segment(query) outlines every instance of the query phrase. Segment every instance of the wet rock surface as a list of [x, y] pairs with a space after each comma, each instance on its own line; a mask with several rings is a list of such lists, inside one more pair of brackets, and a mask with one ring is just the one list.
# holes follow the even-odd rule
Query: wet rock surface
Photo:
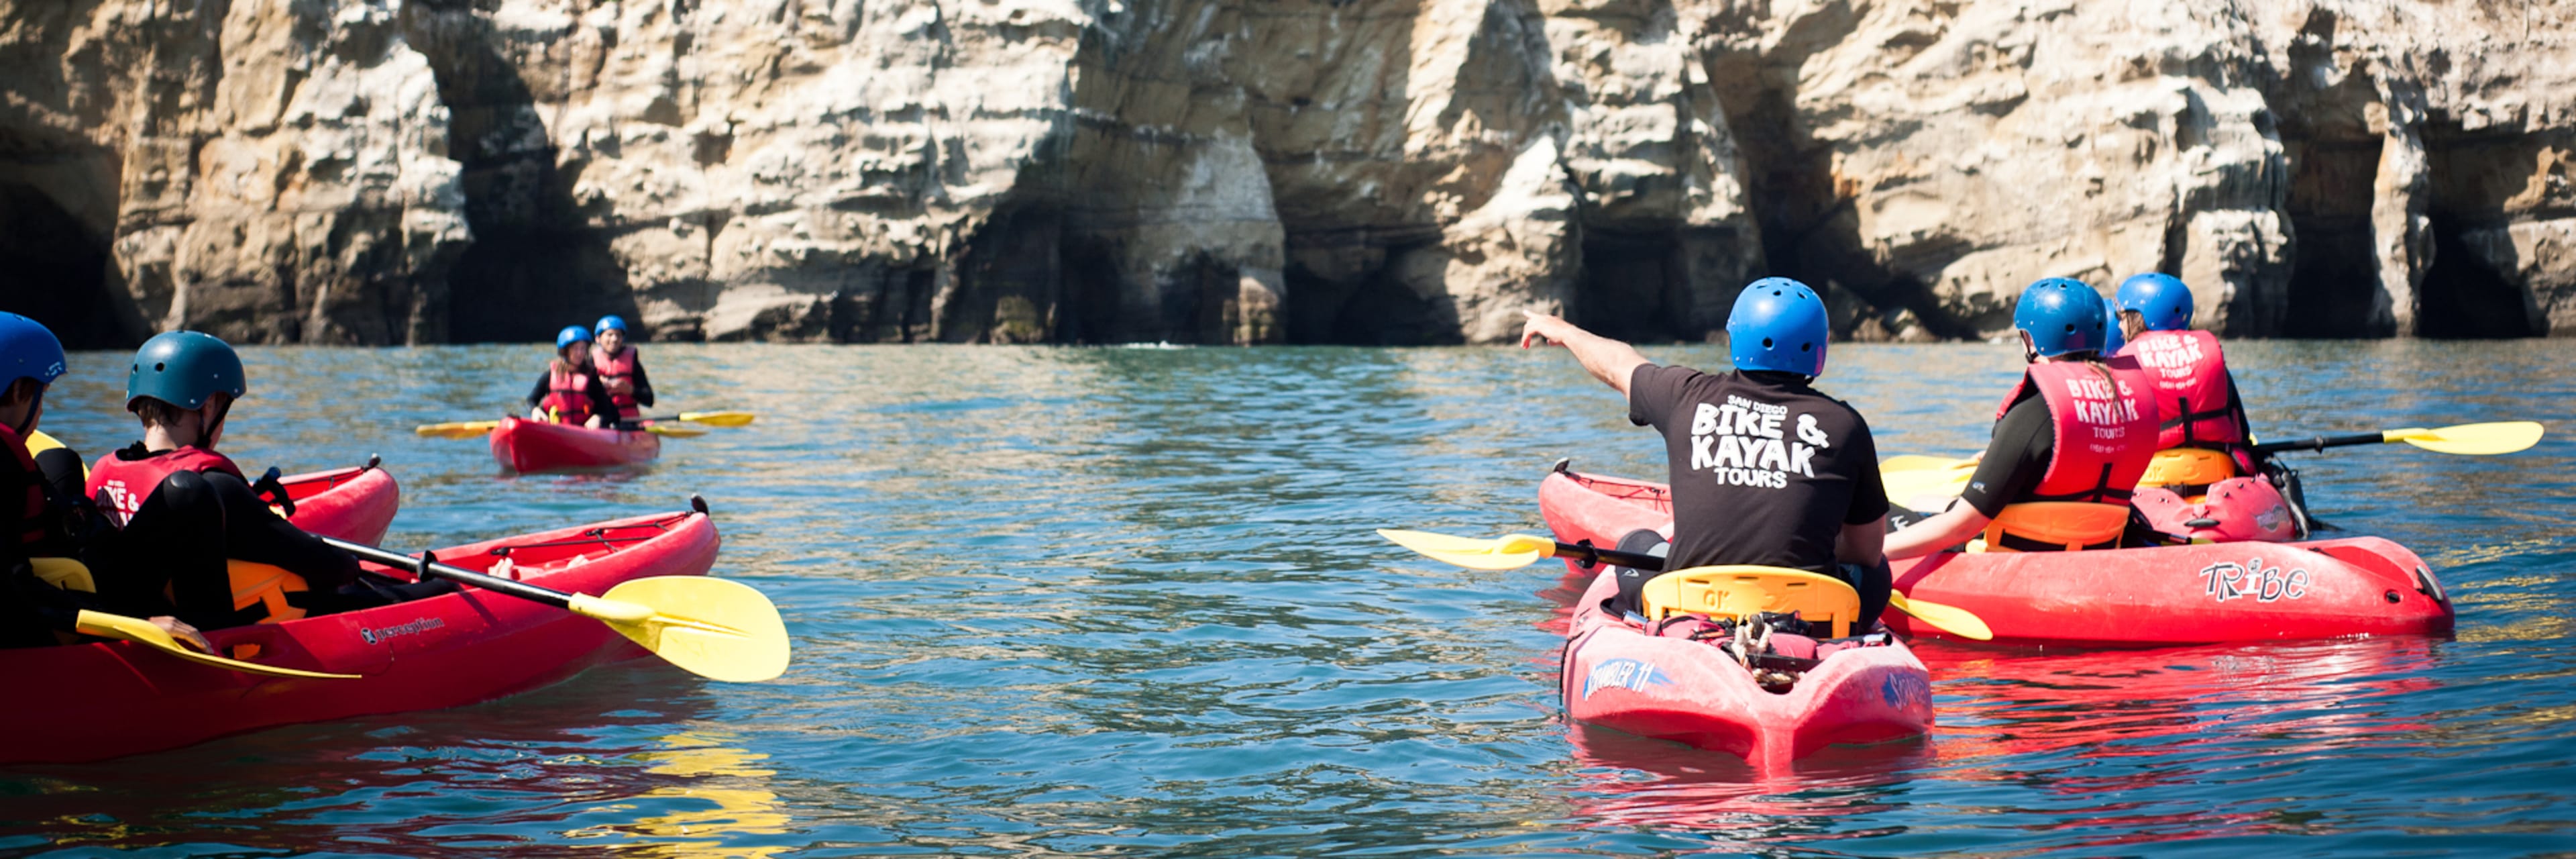
[[2201, 324], [2238, 336], [2524, 336], [2576, 330], [2575, 4], [2188, 3], [2151, 7], [2091, 0], [1793, 3], [1638, 0], [761, 0], [0, 1], [0, 306], [40, 315], [78, 345], [122, 345], [182, 325], [249, 342], [366, 344], [541, 339], [565, 323], [621, 312], [657, 339], [1006, 342], [1371, 343], [1497, 342], [1514, 336], [1521, 308], [1556, 310], [1618, 337], [1699, 340], [1713, 335], [1743, 282], [1782, 273], [1826, 287], [1845, 335], [1868, 339], [1972, 338], [2004, 329], [2018, 287], [2041, 276], [2076, 276], [2106, 289], [2135, 271], [2174, 271], [2201, 293]]

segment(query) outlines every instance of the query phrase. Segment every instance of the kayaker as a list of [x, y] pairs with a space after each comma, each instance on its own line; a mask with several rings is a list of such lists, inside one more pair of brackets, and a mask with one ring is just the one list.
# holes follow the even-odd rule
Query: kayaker
[[[86, 490], [116, 529], [92, 546], [102, 592], [124, 605], [163, 607], [201, 629], [253, 623], [265, 616], [262, 606], [237, 612], [228, 558], [273, 565], [299, 576], [315, 596], [297, 597], [324, 611], [331, 592], [359, 581], [357, 561], [277, 516], [236, 462], [217, 451], [231, 404], [247, 393], [246, 375], [238, 354], [222, 340], [199, 332], [177, 331], [151, 337], [135, 354], [126, 386], [126, 409], [137, 416], [144, 438], [99, 459], [91, 468]], [[284, 497], [282, 488], [268, 489], [272, 498]]]
[[2256, 473], [2259, 465], [2250, 449], [2250, 425], [2217, 338], [2209, 332], [2192, 330], [2193, 296], [2187, 285], [2175, 278], [2158, 272], [2131, 276], [2116, 293], [2122, 329], [2132, 343], [2118, 354], [2133, 358], [2154, 382], [2158, 404], [2164, 415], [2157, 441], [2159, 449], [2204, 449], [2228, 454], [2240, 475]]
[[[1591, 375], [1627, 396], [1631, 423], [1657, 428], [1666, 441], [1675, 516], [1666, 569], [1735, 564], [1766, 565], [1834, 575], [1853, 583], [1863, 605], [1855, 630], [1867, 630], [1887, 604], [1891, 578], [1881, 550], [1888, 502], [1881, 482], [1873, 437], [1857, 410], [1810, 387], [1825, 365], [1829, 327], [1826, 308], [1811, 288], [1788, 278], [1764, 278], [1741, 291], [1727, 323], [1734, 371], [1715, 373], [1653, 363], [1627, 343], [1592, 334], [1555, 316], [1527, 311], [1522, 347], [1551, 342], [1566, 346]], [[1623, 569], [1612, 612], [1633, 613], [1648, 576]], [[1620, 549], [1650, 553], [1663, 539], [1651, 530], [1623, 536]]]
[[[66, 370], [65, 355], [57, 339], [45, 326], [19, 314], [0, 312], [0, 522], [0, 583], [0, 647], [44, 646], [74, 641], [77, 615], [84, 609], [122, 611], [96, 593], [95, 578], [85, 566], [71, 560], [84, 532], [75, 525], [81, 481], [79, 456], [65, 447], [51, 447], [41, 454], [32, 454], [25, 440], [36, 436], [43, 411], [42, 395]], [[152, 624], [207, 651], [212, 649], [195, 627], [167, 613], [149, 616]], [[40, 564], [53, 576], [39, 575]]]
[[2158, 414], [2148, 377], [2129, 358], [2102, 356], [2109, 329], [2104, 300], [2089, 286], [2077, 281], [2051, 277], [2027, 287], [2015, 308], [2014, 325], [2025, 349], [2026, 371], [1998, 410], [1990, 442], [1959, 501], [1945, 511], [1901, 528], [1886, 539], [1887, 556], [1899, 560], [1942, 551], [1984, 533], [1990, 551], [2035, 551], [2118, 547], [2130, 524], [2130, 497], [2154, 453]]
[[592, 369], [591, 330], [574, 324], [561, 330], [556, 340], [557, 357], [549, 362], [547, 370], [526, 398], [532, 410], [530, 419], [580, 425], [595, 428], [613, 420], [618, 411], [610, 393]]
[[632, 422], [641, 418], [641, 408], [654, 405], [655, 397], [637, 349], [626, 342], [626, 323], [619, 315], [607, 315], [600, 318], [593, 329], [596, 340], [591, 357], [595, 373], [611, 396], [620, 422]]

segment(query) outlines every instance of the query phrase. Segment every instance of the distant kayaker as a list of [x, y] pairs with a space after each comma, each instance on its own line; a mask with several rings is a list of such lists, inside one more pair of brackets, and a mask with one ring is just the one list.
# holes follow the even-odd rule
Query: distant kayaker
[[608, 315], [600, 318], [594, 328], [596, 342], [591, 355], [594, 372], [610, 395], [620, 421], [631, 422], [641, 418], [641, 408], [654, 405], [655, 397], [637, 349], [626, 341], [626, 323], [619, 315]]
[[[0, 647], [48, 646], [77, 640], [76, 621], [80, 610], [124, 611], [96, 593], [95, 578], [84, 565], [72, 560], [87, 530], [73, 524], [80, 514], [81, 466], [77, 453], [61, 446], [33, 454], [25, 440], [35, 437], [43, 410], [42, 395], [66, 370], [65, 355], [57, 339], [45, 326], [18, 314], [0, 312], [0, 523], [0, 590]], [[150, 622], [176, 637], [212, 651], [196, 627], [165, 613], [149, 616]]]
[[2224, 452], [2235, 462], [2239, 475], [2256, 474], [2259, 465], [2249, 447], [2252, 436], [2239, 393], [2214, 334], [2190, 329], [2194, 298], [2187, 284], [2159, 272], [2129, 277], [2116, 293], [2122, 331], [2131, 342], [2118, 354], [2134, 359], [2153, 381], [2156, 399], [2164, 415], [2156, 443], [2160, 449], [2193, 448]]
[[164, 608], [202, 629], [254, 623], [267, 615], [261, 605], [238, 611], [227, 559], [237, 559], [276, 566], [300, 577], [313, 595], [296, 598], [323, 612], [333, 590], [358, 583], [359, 569], [354, 559], [291, 524], [269, 508], [285, 492], [272, 481], [255, 484], [231, 458], [217, 451], [231, 405], [248, 392], [246, 374], [238, 354], [222, 340], [200, 332], [180, 331], [153, 336], [134, 354], [126, 386], [126, 409], [137, 416], [144, 438], [99, 459], [90, 469], [86, 492], [116, 529], [92, 546], [102, 592], [123, 605]]
[[1990, 551], [2034, 551], [2117, 547], [2131, 522], [2129, 500], [2156, 449], [2158, 417], [2152, 383], [2130, 358], [2102, 356], [2110, 331], [2104, 302], [2090, 285], [2054, 277], [2033, 283], [2022, 295], [2013, 316], [2029, 367], [1999, 408], [1990, 443], [1958, 502], [1887, 537], [1886, 555], [1899, 560], [1939, 552], [1983, 533]]
[[579, 425], [596, 428], [615, 420], [618, 410], [610, 393], [592, 368], [592, 334], [588, 328], [574, 324], [561, 330], [556, 340], [557, 357], [549, 362], [547, 370], [526, 398], [532, 410], [531, 419]]
[[[1734, 371], [1717, 373], [1654, 364], [1628, 344], [1593, 334], [1552, 315], [1527, 311], [1522, 347], [1551, 342], [1566, 346], [1589, 373], [1628, 398], [1630, 422], [1656, 428], [1666, 440], [1674, 519], [1666, 569], [1737, 564], [1775, 566], [1833, 575], [1853, 583], [1863, 605], [1855, 630], [1867, 630], [1887, 604], [1891, 577], [1881, 550], [1888, 503], [1878, 470], [1875, 444], [1867, 424], [1853, 408], [1810, 387], [1825, 367], [1829, 326], [1826, 308], [1812, 289], [1792, 279], [1765, 278], [1744, 288], [1733, 307], [1727, 328]], [[1650, 576], [1623, 569], [1613, 612], [1637, 612], [1639, 595]], [[1649, 553], [1664, 543], [1661, 534], [1644, 530], [1621, 538], [1619, 549]]]

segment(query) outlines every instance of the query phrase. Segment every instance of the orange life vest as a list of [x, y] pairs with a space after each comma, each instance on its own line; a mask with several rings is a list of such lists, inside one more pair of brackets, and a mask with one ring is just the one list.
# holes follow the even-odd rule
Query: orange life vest
[[558, 360], [550, 363], [548, 373], [548, 393], [539, 405], [557, 422], [576, 424], [585, 423], [592, 413], [592, 402], [587, 392], [592, 377], [589, 373], [572, 371]]
[[222, 454], [191, 445], [155, 454], [139, 460], [127, 460], [114, 451], [102, 457], [91, 469], [85, 490], [115, 525], [121, 527], [133, 517], [167, 477], [180, 472], [221, 472], [248, 480], [236, 464]]
[[620, 420], [632, 420], [640, 417], [641, 411], [630, 384], [640, 361], [637, 349], [631, 345], [623, 348], [614, 356], [594, 344], [591, 348], [593, 369], [609, 392], [613, 403], [618, 406]]

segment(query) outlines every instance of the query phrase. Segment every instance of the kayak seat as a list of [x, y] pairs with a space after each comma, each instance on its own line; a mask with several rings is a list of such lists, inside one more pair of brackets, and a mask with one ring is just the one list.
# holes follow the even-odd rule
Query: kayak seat
[[2201, 488], [2239, 476], [2236, 464], [2228, 454], [2220, 451], [2197, 448], [2171, 448], [2157, 451], [2137, 485], [2141, 487], [2175, 487], [2178, 494], [2191, 495]]
[[2132, 508], [2128, 505], [2081, 502], [2027, 502], [2008, 505], [1990, 522], [1983, 536], [1988, 552], [2079, 551], [2117, 548], [2130, 520]]
[[1841, 579], [1799, 570], [1755, 565], [1693, 567], [1661, 574], [1646, 583], [1642, 596], [1645, 616], [1652, 622], [1674, 614], [1699, 614], [1714, 617], [1740, 618], [1761, 613], [1794, 613], [1809, 623], [1829, 622], [1835, 639], [1847, 636], [1861, 609], [1858, 593]]

